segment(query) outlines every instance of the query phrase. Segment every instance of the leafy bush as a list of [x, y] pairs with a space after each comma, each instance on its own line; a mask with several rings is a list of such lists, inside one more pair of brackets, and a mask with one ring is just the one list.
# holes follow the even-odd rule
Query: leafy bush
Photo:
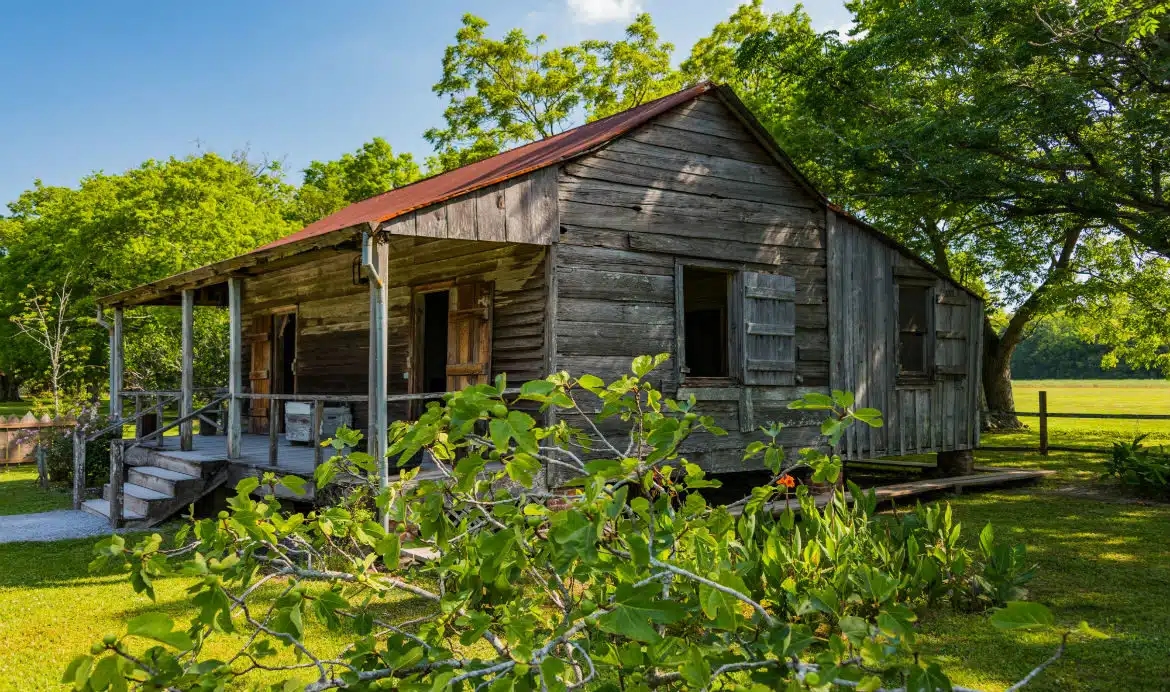
[[[222, 689], [261, 668], [288, 676], [309, 672], [313, 682], [272, 689], [467, 689], [514, 690], [619, 689], [706, 689], [713, 684], [753, 683], [768, 689], [843, 686], [872, 691], [890, 680], [914, 690], [950, 689], [943, 672], [916, 652], [916, 609], [941, 603], [980, 608], [1019, 594], [1021, 548], [1000, 548], [986, 529], [976, 555], [963, 546], [949, 509], [922, 507], [897, 518], [874, 517], [875, 496], [852, 485], [852, 505], [840, 490], [821, 508], [803, 485], [790, 492], [791, 472], [805, 468], [817, 482], [837, 483], [841, 459], [812, 448], [790, 458], [779, 444], [780, 425], [767, 427], [767, 441], [751, 445], [746, 456], [761, 459], [775, 477], [739, 503], [711, 507], [699, 491], [719, 485], [678, 453], [692, 433], [725, 434], [690, 401], [668, 400], [644, 379], [665, 357], [635, 359], [631, 374], [609, 384], [589, 374], [575, 379], [564, 373], [524, 384], [516, 402], [504, 398], [505, 382], [474, 386], [429, 405], [418, 421], [393, 425], [389, 454], [401, 464], [424, 452], [436, 461], [437, 478], [409, 470], [384, 488], [376, 477], [377, 459], [355, 451], [361, 434], [342, 429], [332, 444], [338, 454], [317, 470], [317, 488], [340, 482], [351, 488], [340, 505], [307, 514], [284, 514], [274, 492], [278, 483], [298, 493], [306, 482], [297, 477], [245, 479], [218, 518], [197, 520], [177, 534], [174, 549], [164, 550], [157, 534], [129, 549], [121, 535], [99, 543], [96, 566], [111, 562], [129, 567], [134, 589], [153, 596], [153, 580], [172, 573], [194, 576], [191, 599], [198, 613], [184, 629], [160, 612], [130, 619], [126, 636], [109, 636], [69, 666], [64, 680], [80, 689], [113, 689], [121, 680], [146, 680], [148, 689]], [[851, 394], [808, 395], [794, 407], [824, 411], [826, 441], [834, 444], [851, 424], [881, 425], [880, 412], [854, 408]], [[998, 627], [1043, 627], [1052, 621], [1044, 606], [1013, 601], [994, 617]], [[336, 627], [350, 622], [353, 641], [341, 651], [317, 651], [305, 641], [309, 627]], [[426, 616], [406, 622], [384, 619], [386, 598], [399, 591], [431, 605]], [[230, 660], [211, 659], [202, 648], [209, 639], [238, 631], [244, 644]], [[563, 466], [576, 474], [568, 488], [553, 492], [539, 481], [547, 466]], [[514, 403], [556, 410], [555, 423], [544, 427]], [[268, 605], [258, 601], [258, 584], [274, 580], [281, 595]], [[372, 499], [383, 515], [383, 523], [354, 514]], [[274, 491], [259, 500], [251, 495], [263, 485]], [[292, 650], [298, 663], [274, 657]]]
[[1131, 442], [1114, 443], [1111, 456], [1106, 462], [1106, 477], [1115, 477], [1148, 493], [1162, 495], [1170, 494], [1170, 456], [1160, 448], [1156, 451], [1142, 446], [1142, 442], [1148, 435], [1140, 435]]
[[[39, 444], [43, 445], [46, 451], [46, 464], [50, 481], [55, 484], [72, 485], [74, 471], [72, 430], [56, 431], [42, 435]], [[99, 487], [109, 481], [110, 467], [110, 444], [114, 436], [108, 435], [88, 443], [86, 447], [85, 478], [85, 488]]]

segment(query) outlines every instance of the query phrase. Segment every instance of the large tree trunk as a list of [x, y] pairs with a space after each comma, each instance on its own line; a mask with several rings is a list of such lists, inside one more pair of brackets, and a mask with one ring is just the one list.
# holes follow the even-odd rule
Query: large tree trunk
[[1012, 354], [1024, 336], [1025, 327], [1042, 314], [1044, 296], [1059, 284], [1070, 280], [1069, 266], [1083, 231], [1081, 227], [1073, 227], [1066, 230], [1060, 253], [1054, 259], [1046, 278], [1016, 310], [1002, 334], [996, 332], [986, 314], [984, 320], [983, 371], [982, 376], [987, 413], [986, 428], [993, 430], [1017, 430], [1023, 427], [1015, 413], [1010, 369]]
[[1010, 368], [1012, 355], [1021, 338], [1020, 332], [1007, 332], [1002, 336], [996, 333], [985, 315], [984, 324], [984, 346], [982, 356], [982, 382], [987, 410], [985, 428], [991, 430], [1017, 430], [1023, 427], [1015, 413], [1015, 407]]
[[19, 382], [12, 376], [0, 371], [0, 401], [19, 401]]

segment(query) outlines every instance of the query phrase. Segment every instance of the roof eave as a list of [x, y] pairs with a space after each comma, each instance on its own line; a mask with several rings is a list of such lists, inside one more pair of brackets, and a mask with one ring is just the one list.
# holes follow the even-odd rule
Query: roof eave
[[371, 230], [371, 225], [364, 223], [326, 234], [310, 237], [297, 242], [266, 249], [253, 251], [167, 277], [123, 291], [98, 298], [97, 303], [103, 307], [129, 307], [171, 303], [164, 300], [188, 289], [197, 289], [221, 283], [245, 271], [280, 259], [315, 250], [339, 245], [356, 237], [362, 232]]

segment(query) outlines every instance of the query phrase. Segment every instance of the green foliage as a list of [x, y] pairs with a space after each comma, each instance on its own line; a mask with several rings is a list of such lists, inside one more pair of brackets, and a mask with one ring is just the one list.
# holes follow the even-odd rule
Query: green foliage
[[[1160, 377], [1158, 372], [1108, 358], [1110, 347], [1090, 342], [1080, 324], [1087, 320], [1070, 318], [1061, 312], [1039, 320], [1015, 350], [1012, 357], [1011, 372], [1013, 379], [1146, 379]], [[1112, 318], [1100, 315], [1097, 319], [1104, 319], [1108, 325]], [[1087, 336], [1092, 339], [1098, 330], [1094, 329]], [[1115, 301], [1112, 308], [1118, 307]]]
[[675, 91], [683, 79], [671, 66], [672, 44], [662, 43], [649, 15], [641, 13], [627, 29], [625, 38], [615, 42], [592, 40], [557, 48], [547, 48], [545, 35], [530, 37], [521, 29], [511, 29], [500, 40], [487, 36], [488, 22], [468, 13], [456, 35], [456, 41], [444, 53], [442, 78], [432, 87], [434, 92], [449, 101], [444, 114], [445, 126], [428, 129], [424, 136], [435, 147], [435, 156], [427, 160], [430, 171], [442, 172], [495, 155], [505, 149], [560, 133], [582, 114], [592, 121]]
[[1111, 457], [1106, 461], [1104, 476], [1115, 477], [1145, 493], [1160, 495], [1170, 494], [1170, 455], [1162, 448], [1155, 450], [1143, 447], [1142, 442], [1147, 435], [1140, 435], [1131, 442], [1114, 442]]
[[[196, 690], [243, 684], [262, 659], [269, 670], [312, 673], [305, 690], [360, 689], [376, 680], [400, 688], [563, 689], [567, 686], [701, 689], [742, 679], [772, 688], [854, 685], [871, 690], [903, 675], [917, 689], [943, 689], [949, 684], [939, 665], [916, 658], [916, 608], [944, 603], [981, 609], [1018, 590], [977, 588], [1006, 571], [979, 566], [1001, 548], [985, 531], [978, 559], [961, 544], [950, 510], [927, 506], [891, 519], [874, 516], [876, 497], [852, 486], [853, 504], [835, 491], [822, 508], [803, 485], [795, 490], [802, 517], [798, 523], [788, 488], [771, 482], [728, 508], [708, 504], [701, 491], [718, 484], [678, 454], [691, 433], [723, 433], [693, 403], [667, 399], [645, 379], [666, 357], [636, 358], [629, 374], [611, 382], [561, 373], [524, 385], [515, 400], [504, 398], [505, 381], [473, 386], [431, 404], [417, 422], [394, 425], [389, 456], [401, 463], [423, 453], [440, 472], [426, 477], [411, 469], [382, 489], [377, 478], [377, 459], [350, 451], [361, 435], [344, 429], [329, 443], [338, 453], [317, 471], [316, 484], [345, 483], [343, 503], [307, 514], [287, 514], [272, 492], [282, 481], [272, 474], [241, 481], [226, 510], [213, 519], [193, 520], [166, 550], [157, 534], [132, 547], [119, 535], [99, 543], [95, 565], [127, 565], [135, 590], [152, 595], [156, 581], [175, 573], [195, 578], [189, 601], [198, 609], [185, 631], [166, 616], [139, 615], [125, 636], [104, 639], [69, 666], [64, 679], [81, 689], [103, 689], [113, 675], [147, 680], [151, 686]], [[815, 451], [788, 458], [771, 427], [754, 453], [773, 459], [778, 477], [804, 466], [830, 480], [840, 460]], [[852, 394], [806, 397], [796, 406], [825, 412], [837, 425], [881, 424], [877, 414], [852, 410]], [[428, 602], [431, 612], [408, 626], [382, 621], [376, 614], [379, 601], [398, 591]], [[317, 652], [304, 644], [312, 623], [333, 629], [352, 622], [352, 645], [338, 653]], [[205, 643], [233, 633], [246, 637], [240, 652], [225, 661], [202, 654]], [[539, 480], [547, 466], [567, 467], [575, 475], [566, 490], [550, 491]], [[265, 612], [251, 604], [257, 584], [278, 579], [281, 594]], [[364, 520], [352, 509], [373, 499], [387, 523]], [[519, 406], [557, 411], [557, 423], [545, 427]], [[296, 654], [297, 668], [270, 659], [279, 651]], [[418, 565], [402, 561], [423, 551], [432, 556]], [[1046, 610], [1034, 605], [1029, 628]], [[1009, 579], [1027, 580], [1008, 568]]]
[[[0, 369], [14, 369], [23, 380], [46, 380], [50, 369], [48, 359], [13, 341], [10, 318], [27, 310], [21, 295], [43, 295], [68, 281], [73, 290], [67, 317], [90, 328], [75, 331], [66, 351], [71, 360], [62, 385], [70, 391], [103, 381], [107, 339], [103, 330], [93, 328], [95, 298], [242, 253], [294, 230], [287, 218], [293, 190], [279, 179], [277, 169], [252, 164], [241, 157], [226, 159], [211, 153], [181, 159], [153, 160], [118, 175], [96, 173], [83, 179], [76, 188], [43, 186], [39, 181], [8, 206], [12, 215], [0, 225], [0, 342]], [[127, 384], [150, 384], [166, 372], [158, 363], [178, 363], [178, 320], [174, 310], [158, 311], [151, 309], [127, 316], [127, 342], [133, 343], [141, 330], [150, 349], [127, 349]], [[214, 323], [199, 321], [197, 358], [210, 369], [223, 354], [214, 344]]]
[[350, 204], [414, 182], [421, 177], [421, 170], [410, 153], [395, 154], [391, 146], [382, 138], [378, 137], [362, 145], [356, 152], [343, 154], [339, 159], [326, 162], [312, 161], [304, 171], [304, 179], [296, 194], [296, 218], [300, 223], [307, 225]]

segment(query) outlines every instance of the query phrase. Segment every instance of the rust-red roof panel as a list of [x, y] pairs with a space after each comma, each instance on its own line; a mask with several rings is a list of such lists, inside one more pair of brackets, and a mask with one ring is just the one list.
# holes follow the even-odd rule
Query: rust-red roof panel
[[623, 112], [505, 152], [484, 160], [354, 203], [298, 231], [252, 251], [265, 250], [367, 223], [382, 223], [400, 215], [438, 203], [578, 156], [632, 130], [654, 118], [713, 89], [714, 84], [704, 83]]

